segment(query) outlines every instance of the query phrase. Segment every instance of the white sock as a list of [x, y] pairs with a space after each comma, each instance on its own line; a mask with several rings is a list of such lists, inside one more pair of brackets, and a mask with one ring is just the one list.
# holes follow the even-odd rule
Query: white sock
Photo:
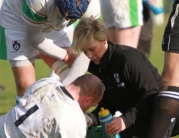
[[64, 61], [60, 60], [57, 60], [57, 61], [53, 63], [52, 68], [53, 70], [50, 77], [52, 77], [60, 81], [61, 83], [63, 79], [64, 80], [68, 73], [70, 69], [68, 65], [68, 63], [67, 65]]

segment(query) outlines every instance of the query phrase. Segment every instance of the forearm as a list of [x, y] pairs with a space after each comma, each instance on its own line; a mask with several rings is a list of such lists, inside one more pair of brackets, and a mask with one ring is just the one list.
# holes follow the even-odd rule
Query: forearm
[[[63, 49], [67, 50], [67, 55], [63, 61], [64, 62], [69, 66], [71, 66], [76, 58], [77, 58], [78, 55], [73, 53], [71, 48], [67, 47], [69, 48], [65, 48]], [[50, 56], [45, 54], [41, 52], [39, 52], [39, 55], [51, 69], [52, 68], [53, 64], [59, 60], [55, 59], [57, 58], [51, 57]]]
[[43, 26], [33, 26], [26, 23], [25, 24], [25, 31], [27, 43], [34, 48], [41, 52], [57, 59], [63, 60], [66, 56], [67, 55], [67, 51], [66, 50], [61, 48], [54, 44], [51, 40], [47, 39], [45, 39], [42, 35]]
[[123, 113], [123, 115], [121, 117], [123, 120], [127, 128], [134, 124], [135, 124], [142, 121], [143, 120], [147, 120], [151, 118], [154, 106], [156, 94], [152, 94], [150, 95], [149, 95], [139, 100], [135, 107], [130, 108], [130, 109]]

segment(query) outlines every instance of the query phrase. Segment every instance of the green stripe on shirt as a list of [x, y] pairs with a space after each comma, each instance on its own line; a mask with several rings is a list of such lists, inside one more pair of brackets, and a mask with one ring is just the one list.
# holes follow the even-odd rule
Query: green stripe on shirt
[[34, 12], [29, 6], [26, 0], [24, 0], [23, 5], [23, 12], [26, 17], [35, 22], [40, 23], [44, 22], [46, 18], [46, 17], [38, 15], [39, 14], [34, 13]]
[[0, 59], [7, 59], [7, 53], [6, 44], [5, 33], [5, 29], [4, 28], [0, 26]]
[[138, 10], [138, 0], [129, 0], [129, 5], [130, 9], [129, 7], [130, 13], [131, 26], [137, 26], [139, 23]]

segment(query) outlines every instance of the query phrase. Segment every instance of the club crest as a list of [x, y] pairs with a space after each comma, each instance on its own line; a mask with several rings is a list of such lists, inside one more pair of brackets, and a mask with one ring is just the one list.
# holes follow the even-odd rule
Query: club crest
[[14, 50], [18, 51], [20, 48], [20, 41], [14, 41], [12, 45], [13, 45]]

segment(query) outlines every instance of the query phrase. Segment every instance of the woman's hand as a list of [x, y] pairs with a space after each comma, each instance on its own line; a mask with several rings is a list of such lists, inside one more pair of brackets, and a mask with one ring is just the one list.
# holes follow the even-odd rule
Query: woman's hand
[[107, 133], [112, 134], [117, 134], [124, 130], [126, 127], [124, 123], [122, 118], [120, 117], [116, 117], [118, 118], [114, 118], [114, 120], [107, 125], [106, 128]]

